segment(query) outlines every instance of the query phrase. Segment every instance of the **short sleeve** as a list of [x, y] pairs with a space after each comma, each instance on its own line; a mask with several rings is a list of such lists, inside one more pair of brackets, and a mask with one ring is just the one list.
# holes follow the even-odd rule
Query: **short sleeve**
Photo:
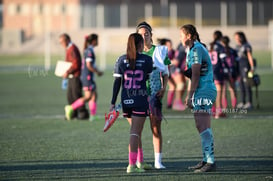
[[164, 60], [164, 64], [166, 65], [170, 65], [171, 63], [170, 58], [169, 60], [168, 54], [167, 54]]
[[153, 62], [152, 58], [148, 56], [147, 63], [147, 73], [150, 74], [153, 70]]
[[88, 62], [93, 62], [94, 61], [93, 56], [93, 52], [89, 49], [87, 49], [85, 53], [85, 61]]
[[202, 62], [202, 53], [201, 48], [195, 47], [191, 50], [191, 56], [190, 58], [192, 62], [192, 64], [201, 64]]
[[252, 52], [252, 49], [250, 45], [248, 45], [250, 44], [246, 45], [245, 49], [246, 47], [246, 52]]
[[114, 68], [114, 72], [113, 76], [116, 77], [122, 77], [123, 72], [120, 70], [122, 70], [121, 67], [121, 60], [119, 57], [116, 61]]

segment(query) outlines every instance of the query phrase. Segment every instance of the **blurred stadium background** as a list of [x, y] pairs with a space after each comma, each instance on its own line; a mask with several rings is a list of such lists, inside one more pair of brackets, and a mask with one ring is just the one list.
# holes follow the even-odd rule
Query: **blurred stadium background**
[[[273, 114], [272, 79], [273, 73], [270, 60], [273, 42], [273, 0], [115, 0], [0, 0], [0, 160], [0, 180], [122, 180], [234, 180], [238, 181], [253, 180], [273, 180], [273, 146], [272, 142]], [[261, 85], [259, 86], [261, 107], [247, 112], [230, 113], [227, 118], [212, 121], [215, 137], [215, 147], [218, 169], [216, 173], [201, 175], [194, 174], [187, 170], [188, 166], [200, 160], [200, 141], [194, 125], [192, 113], [188, 110], [181, 112], [163, 109], [164, 114], [169, 122], [162, 122], [162, 130], [164, 137], [164, 161], [168, 169], [160, 172], [155, 170], [139, 175], [128, 176], [125, 172], [127, 161], [128, 132], [129, 126], [125, 120], [121, 118], [106, 134], [102, 132], [104, 121], [103, 115], [108, 110], [111, 91], [113, 65], [117, 56], [125, 51], [128, 34], [135, 31], [136, 24], [144, 20], [153, 25], [154, 41], [158, 38], [167, 37], [172, 40], [175, 48], [179, 42], [179, 27], [186, 23], [196, 24], [202, 40], [206, 45], [211, 41], [213, 32], [218, 29], [230, 37], [232, 46], [234, 46], [234, 33], [239, 30], [244, 31], [254, 51], [253, 53], [258, 62], [257, 72], [261, 75]], [[64, 113], [63, 107], [66, 103], [65, 91], [61, 90], [61, 78], [54, 76], [54, 69], [56, 61], [64, 58], [65, 50], [58, 44], [58, 35], [64, 32], [70, 34], [73, 41], [82, 51], [84, 36], [90, 33], [99, 33], [99, 46], [95, 49], [99, 66], [106, 70], [104, 76], [97, 79], [99, 95], [98, 108], [99, 121], [89, 122], [63, 121]], [[147, 121], [142, 135], [145, 151], [145, 160], [151, 164], [153, 160], [153, 149], [151, 132]], [[256, 96], [253, 95], [255, 106], [257, 101]]]
[[1, 29], [0, 40], [1, 44], [0, 53], [3, 54], [44, 54], [46, 68], [50, 68], [56, 60], [51, 56], [56, 55], [64, 55], [64, 50], [58, 45], [58, 37], [60, 33], [65, 32], [69, 33], [76, 44], [82, 50], [84, 36], [94, 32], [99, 34], [100, 38], [100, 44], [96, 51], [99, 56], [101, 68], [104, 68], [117, 58], [110, 55], [117, 55], [125, 51], [126, 42], [128, 34], [134, 31], [137, 23], [144, 20], [150, 23], [154, 29], [154, 41], [160, 37], [169, 37], [173, 42], [175, 48], [179, 42], [178, 28], [185, 23], [191, 23], [197, 26], [203, 42], [208, 44], [212, 39], [212, 33], [217, 29], [221, 30], [224, 35], [230, 36], [232, 45], [234, 46], [233, 36], [235, 31], [241, 30], [245, 32], [250, 43], [252, 44], [254, 51], [270, 51], [270, 40], [273, 33], [269, 28], [269, 23], [273, 16], [273, 1], [265, 0], [243, 0], [239, 1], [221, 0], [205, 0], [140, 0], [136, 1], [132, 0], [23, 0], [0, 0], [0, 25]]

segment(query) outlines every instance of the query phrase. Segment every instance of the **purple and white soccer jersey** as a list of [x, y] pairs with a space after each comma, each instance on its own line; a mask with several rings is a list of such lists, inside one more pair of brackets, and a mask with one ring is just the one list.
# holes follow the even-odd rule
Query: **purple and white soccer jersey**
[[130, 108], [143, 107], [148, 109], [148, 102], [147, 100], [148, 96], [146, 84], [146, 80], [147, 80], [149, 75], [152, 71], [153, 67], [153, 62], [151, 57], [143, 54], [137, 54], [136, 61], [136, 65], [134, 70], [133, 70], [129, 67], [129, 63], [126, 59], [126, 55], [120, 56], [116, 62], [113, 76], [116, 77], [121, 77], [122, 79], [122, 87], [121, 98], [123, 110], [125, 108]]
[[94, 53], [93, 46], [88, 46], [88, 47], [84, 52], [84, 57], [82, 61], [81, 79], [83, 88], [85, 90], [94, 90], [96, 89], [96, 85], [94, 79], [94, 73], [89, 70], [86, 64], [91, 64], [92, 67], [94, 67], [96, 66], [95, 61], [96, 63], [96, 58]]

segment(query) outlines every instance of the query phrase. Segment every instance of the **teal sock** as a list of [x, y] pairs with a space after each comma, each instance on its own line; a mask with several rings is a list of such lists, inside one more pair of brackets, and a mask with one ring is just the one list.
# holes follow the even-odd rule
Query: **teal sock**
[[209, 163], [214, 163], [214, 144], [212, 130], [209, 128], [207, 129], [200, 134], [201, 138], [202, 146], [203, 157], [203, 161]]

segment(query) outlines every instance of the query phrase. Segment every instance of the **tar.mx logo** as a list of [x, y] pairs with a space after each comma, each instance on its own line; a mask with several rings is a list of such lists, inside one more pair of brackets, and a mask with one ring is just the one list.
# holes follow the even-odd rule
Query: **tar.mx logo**
[[29, 78], [36, 77], [44, 77], [48, 76], [48, 70], [45, 69], [40, 67], [36, 67], [29, 65], [28, 70], [28, 74]]
[[193, 107], [198, 106], [208, 106], [213, 105], [213, 101], [211, 99], [207, 98], [196, 98], [198, 99], [193, 99], [193, 104], [192, 102]]

